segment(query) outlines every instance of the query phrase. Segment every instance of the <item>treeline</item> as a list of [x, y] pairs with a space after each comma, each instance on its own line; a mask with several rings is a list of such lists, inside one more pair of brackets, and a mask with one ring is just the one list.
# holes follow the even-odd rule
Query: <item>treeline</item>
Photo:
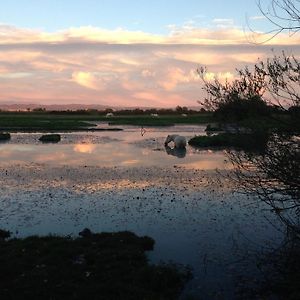
[[118, 109], [107, 108], [102, 110], [94, 109], [62, 110], [53, 110], [49, 111], [42, 107], [24, 111], [8, 111], [0, 110], [1, 113], [13, 113], [11, 114], [19, 113], [23, 114], [34, 113], [41, 114], [76, 115], [80, 114], [81, 115], [105, 115], [109, 113], [113, 113], [115, 115], [149, 115], [153, 114], [162, 115], [172, 115], [185, 114], [189, 115], [194, 114], [204, 113], [207, 111], [203, 108], [196, 110], [190, 109], [184, 106], [178, 106], [174, 109], [168, 108], [162, 108], [158, 109], [156, 108], [142, 109], [138, 108], [132, 109], [124, 109], [116, 110]]

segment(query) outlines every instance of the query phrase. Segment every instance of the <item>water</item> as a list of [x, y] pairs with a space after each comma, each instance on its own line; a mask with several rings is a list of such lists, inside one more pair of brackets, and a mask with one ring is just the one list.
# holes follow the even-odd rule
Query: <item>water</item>
[[149, 253], [150, 260], [155, 263], [170, 260], [193, 267], [194, 278], [187, 286], [184, 295], [190, 294], [207, 299], [223, 298], [232, 299], [238, 283], [237, 277], [242, 273], [249, 274], [257, 272], [254, 261], [256, 254], [263, 249], [279, 244], [283, 238], [282, 229], [276, 218], [260, 200], [236, 193], [233, 186], [224, 178], [216, 175], [215, 168], [226, 174], [231, 168], [223, 151], [198, 150], [188, 147], [184, 157], [173, 156], [167, 153], [163, 142], [168, 133], [177, 133], [189, 137], [199, 134], [204, 134], [204, 126], [179, 126], [167, 128], [146, 128], [146, 133], [142, 135], [139, 127], [124, 126], [124, 131], [62, 134], [62, 141], [58, 144], [39, 144], [38, 137], [42, 134], [13, 134], [11, 141], [0, 145], [0, 228], [11, 230], [18, 237], [34, 234], [76, 234], [86, 226], [95, 231], [109, 231], [130, 230], [140, 235], [148, 235], [154, 238], [156, 242], [154, 251]]
[[[169, 133], [177, 133], [184, 136], [188, 139], [197, 134], [205, 134], [204, 130], [205, 126], [179, 126], [164, 128], [144, 128], [144, 133], [142, 136], [140, 128], [129, 126], [123, 126], [124, 131], [110, 132], [96, 132], [88, 133], [84, 132], [74, 133], [61, 133], [62, 139], [60, 143], [56, 144], [43, 144], [37, 139], [42, 135], [41, 133], [31, 134], [18, 133], [13, 135], [11, 139], [8, 143], [0, 144], [0, 164], [6, 164], [32, 162], [36, 163], [80, 165], [94, 165], [106, 167], [119, 166], [158, 166], [165, 167], [175, 164], [193, 168], [205, 169], [226, 168], [225, 156], [221, 151], [213, 152], [209, 150], [204, 150], [200, 151], [188, 146], [186, 151], [175, 151], [164, 146], [164, 140]], [[102, 123], [99, 127], [103, 127]]]

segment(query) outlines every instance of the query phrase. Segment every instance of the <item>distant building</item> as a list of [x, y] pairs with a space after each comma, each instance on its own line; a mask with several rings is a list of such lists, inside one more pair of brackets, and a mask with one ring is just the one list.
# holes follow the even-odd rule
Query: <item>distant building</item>
[[159, 115], [155, 113], [153, 113], [152, 112], [151, 117], [159, 117]]
[[111, 113], [107, 113], [106, 116], [107, 117], [113, 117], [114, 115], [114, 114], [110, 112]]

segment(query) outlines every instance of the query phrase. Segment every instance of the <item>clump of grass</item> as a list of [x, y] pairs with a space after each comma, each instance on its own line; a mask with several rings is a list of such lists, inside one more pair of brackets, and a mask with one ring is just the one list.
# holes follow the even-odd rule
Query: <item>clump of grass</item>
[[9, 231], [0, 229], [0, 242], [2, 239], [2, 241], [10, 237], [10, 232]]
[[0, 141], [3, 141], [10, 140], [11, 136], [10, 133], [0, 133]]
[[261, 151], [265, 149], [268, 139], [268, 135], [261, 133], [250, 133], [252, 134], [244, 133], [246, 134], [238, 133], [220, 133], [220, 134], [209, 136], [196, 136], [189, 140], [188, 144], [195, 147], [206, 148], [210, 147], [221, 148], [231, 148], [247, 150], [252, 151], [256, 150]]
[[189, 271], [179, 270], [175, 265], [149, 265], [145, 251], [152, 250], [154, 245], [154, 240], [148, 237], [139, 237], [130, 232], [107, 233], [95, 234], [86, 229], [80, 233], [82, 237], [76, 238], [52, 236], [40, 237], [34, 236], [23, 239], [0, 240], [0, 263], [1, 267], [0, 278], [0, 299], [7, 299], [134, 299], [177, 299], [185, 283], [189, 277]]
[[45, 142], [49, 142], [56, 143], [60, 141], [61, 140], [61, 136], [58, 134], [48, 134], [46, 135], [42, 135], [39, 139], [40, 141]]
[[222, 131], [222, 129], [219, 124], [214, 123], [212, 124], [208, 124], [206, 127], [205, 131], [211, 132]]

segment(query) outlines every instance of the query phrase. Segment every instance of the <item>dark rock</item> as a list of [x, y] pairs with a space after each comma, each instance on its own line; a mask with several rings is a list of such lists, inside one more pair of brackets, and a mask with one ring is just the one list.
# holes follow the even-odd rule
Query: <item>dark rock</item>
[[49, 142], [56, 143], [60, 141], [61, 140], [61, 136], [58, 134], [47, 134], [42, 136], [38, 139], [41, 141], [44, 142]]

